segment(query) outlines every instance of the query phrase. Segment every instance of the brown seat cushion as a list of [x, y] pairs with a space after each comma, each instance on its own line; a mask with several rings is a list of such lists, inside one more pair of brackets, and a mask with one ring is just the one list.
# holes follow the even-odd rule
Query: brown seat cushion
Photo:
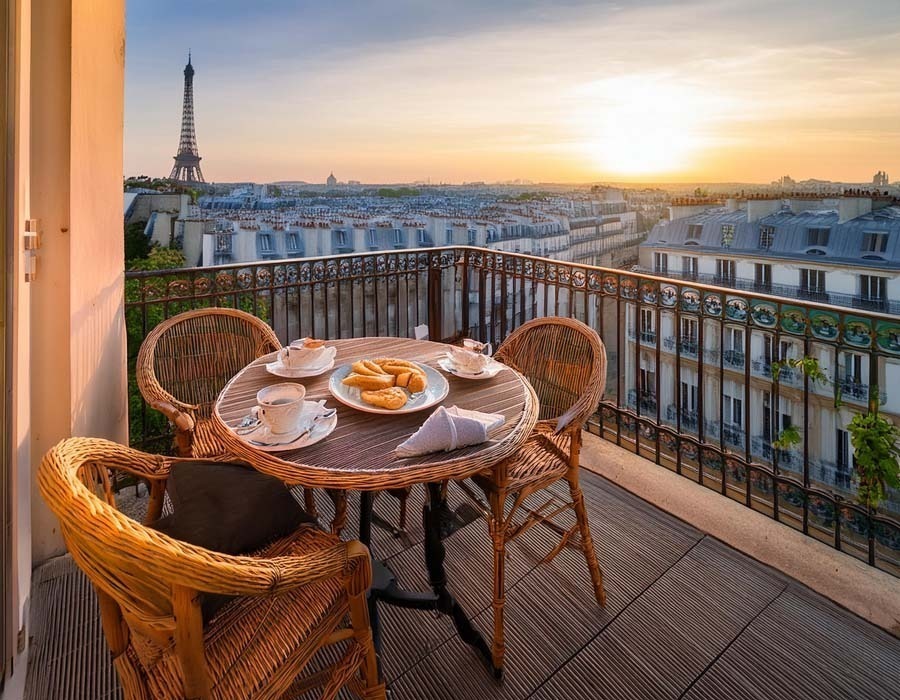
[[[282, 482], [275, 478], [257, 471], [245, 463], [219, 463], [199, 461], [178, 462], [173, 467], [166, 486], [174, 511], [151, 526], [175, 539], [221, 553], [236, 555], [256, 552], [276, 540], [292, 533], [302, 524], [316, 524], [316, 520], [307, 514]], [[232, 597], [207, 594], [203, 598], [202, 608], [204, 621], [208, 621]]]

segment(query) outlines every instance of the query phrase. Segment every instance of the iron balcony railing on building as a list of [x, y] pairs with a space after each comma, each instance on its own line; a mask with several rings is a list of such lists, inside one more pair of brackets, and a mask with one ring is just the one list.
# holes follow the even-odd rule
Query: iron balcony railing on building
[[[881, 299], [860, 295], [813, 290], [797, 285], [774, 284], [762, 282], [753, 279], [734, 277], [724, 277], [713, 274], [667, 269], [666, 276], [681, 280], [725, 287], [737, 290], [755, 292], [783, 297], [813, 301], [827, 304], [896, 315], [900, 313], [900, 300]], [[647, 267], [641, 266], [635, 271], [644, 274], [660, 274]]]
[[[791, 386], [792, 423], [810, 430], [791, 453], [775, 454], [763, 434], [760, 388], [764, 386], [774, 407], [787, 386], [743, 362], [762, 333], [777, 343], [790, 338], [808, 354], [833, 359], [822, 366], [838, 367], [841, 353], [864, 352], [868, 358], [861, 381], [871, 396], [888, 363], [900, 363], [900, 317], [807, 302], [793, 296], [743, 295], [731, 289], [656, 276], [471, 247], [378, 251], [323, 258], [265, 261], [213, 267], [126, 273], [126, 316], [130, 367], [145, 336], [160, 320], [187, 309], [216, 305], [244, 309], [269, 322], [283, 342], [308, 335], [326, 339], [369, 336], [414, 336], [414, 327], [427, 323], [431, 339], [453, 342], [467, 336], [497, 345], [514, 329], [531, 318], [553, 315], [577, 318], [597, 330], [606, 345], [609, 361], [605, 394], [587, 429], [701, 484], [885, 570], [900, 574], [900, 496], [892, 491], [879, 513], [868, 512], [853, 500], [844, 483], [826, 481], [837, 471], [816, 467], [834, 459], [834, 428], [816, 430], [823, 420], [811, 418], [827, 404], [805, 376]], [[165, 421], [142, 402], [131, 374], [131, 440], [137, 447], [170, 450], [170, 434]], [[697, 335], [653, 344], [639, 342], [627, 331], [640, 325], [643, 314], [652, 317], [652, 328], [680, 328], [684, 319], [693, 319]], [[745, 417], [741, 424], [717, 425], [726, 412], [723, 387], [727, 378], [731, 400], [741, 400]], [[741, 327], [744, 348], [720, 352], [725, 328]], [[642, 389], [648, 394], [629, 403], [629, 393], [642, 385], [642, 370], [655, 384]], [[846, 401], [836, 417], [865, 407]], [[693, 411], [676, 411], [686, 400], [695, 403]], [[657, 397], [670, 397], [671, 409]]]
[[657, 409], [657, 403], [656, 396], [651, 392], [640, 392], [633, 389], [628, 391], [628, 405], [633, 408], [636, 407], [639, 401], [641, 411], [645, 413], [655, 413]]
[[666, 349], [673, 352], [676, 350], [676, 344], [681, 355], [692, 357], [696, 357], [698, 353], [698, 344], [697, 337], [693, 336], [682, 336], [678, 338], [670, 336], [664, 339], [663, 344]]
[[653, 346], [656, 342], [657, 336], [656, 332], [652, 330], [644, 330], [636, 331], [634, 327], [628, 327], [628, 338], [631, 340], [638, 340], [642, 343]]
[[[793, 369], [789, 367], [781, 366], [779, 369], [779, 382], [793, 386], [802, 383], [801, 375]], [[772, 377], [772, 368], [773, 362], [770, 360], [763, 357], [751, 361], [752, 369], [754, 374], [759, 376]]]
[[[870, 387], [858, 380], [853, 379], [840, 378], [836, 380], [838, 385], [840, 400], [850, 401], [862, 404], [867, 404], [870, 396]], [[884, 405], [887, 401], [887, 392], [883, 391], [878, 391], [877, 396], [879, 405]]]

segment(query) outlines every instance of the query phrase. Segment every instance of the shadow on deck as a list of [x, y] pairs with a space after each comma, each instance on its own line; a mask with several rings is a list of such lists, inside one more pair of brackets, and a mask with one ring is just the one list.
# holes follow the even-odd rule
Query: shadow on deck
[[[555, 537], [544, 528], [534, 528], [509, 546], [507, 613], [507, 669], [504, 685], [496, 685], [475, 655], [458, 639], [448, 619], [383, 606], [384, 670], [395, 700], [515, 698], [555, 699], [598, 698], [810, 698], [895, 698], [900, 682], [900, 640], [844, 610], [809, 589], [653, 507], [597, 475], [583, 471], [583, 487], [608, 591], [607, 607], [601, 610], [595, 603], [581, 554], [566, 549], [551, 563], [539, 564]], [[89, 700], [122, 697], [103, 638], [92, 588], [67, 556], [45, 564], [35, 572], [32, 601], [32, 635], [26, 696], [30, 700]], [[451, 489], [450, 506], [457, 509], [462, 525], [447, 538], [447, 566], [451, 589], [488, 639], [491, 631], [491, 547], [483, 522], [472, 521], [460, 495]], [[422, 527], [414, 521], [405, 539], [375, 527], [372, 550], [385, 559], [406, 587], [427, 587], [421, 548]], [[389, 522], [396, 522], [395, 499], [381, 498], [375, 508]], [[414, 491], [410, 513], [421, 507], [424, 490]], [[348, 523], [356, 522], [353, 502]]]

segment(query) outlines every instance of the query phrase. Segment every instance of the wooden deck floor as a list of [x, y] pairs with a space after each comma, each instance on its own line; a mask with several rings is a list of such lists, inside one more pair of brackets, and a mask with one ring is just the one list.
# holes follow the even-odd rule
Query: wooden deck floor
[[[608, 598], [606, 609], [596, 607], [582, 557], [568, 549], [548, 565], [539, 563], [554, 541], [552, 532], [536, 527], [509, 548], [507, 609], [507, 670], [504, 685], [495, 684], [473, 652], [456, 637], [450, 621], [426, 613], [383, 607], [383, 669], [395, 700], [476, 700], [498, 698], [647, 700], [652, 698], [721, 699], [726, 698], [859, 699], [897, 698], [900, 685], [900, 640], [867, 623], [802, 586], [658, 510], [594, 474], [584, 472], [583, 484], [599, 556], [606, 575]], [[116, 698], [121, 696], [103, 642], [94, 598], [85, 580], [67, 557], [36, 570], [32, 601], [32, 640], [26, 697], [33, 700]], [[490, 634], [491, 552], [485, 526], [457, 493], [450, 493], [458, 527], [445, 541], [451, 588], [485, 636]], [[385, 558], [405, 586], [426, 588], [419, 524], [414, 523], [405, 539], [375, 528], [372, 549]], [[395, 501], [380, 498], [375, 509], [393, 523]], [[421, 504], [422, 493], [415, 493], [410, 513]]]

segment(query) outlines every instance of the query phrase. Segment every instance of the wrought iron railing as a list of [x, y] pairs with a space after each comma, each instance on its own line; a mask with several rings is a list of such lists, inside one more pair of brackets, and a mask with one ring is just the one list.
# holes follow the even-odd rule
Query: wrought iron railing
[[[377, 335], [412, 336], [414, 327], [427, 323], [431, 338], [451, 341], [471, 337], [497, 345], [515, 328], [535, 316], [558, 315], [580, 319], [597, 330], [606, 344], [609, 361], [606, 391], [597, 413], [587, 429], [680, 474], [879, 567], [900, 575], [900, 496], [892, 492], [882, 510], [873, 514], [853, 501], [845, 475], [821, 466], [835, 461], [834, 430], [805, 434], [792, 452], [773, 451], [764, 426], [776, 424], [780, 395], [789, 400], [793, 426], [824, 425], [822, 419], [809, 420], [818, 411], [831, 410], [838, 428], [861, 406], [813, 389], [813, 381], [798, 372], [792, 386], [755, 371], [744, 359], [756, 355], [765, 335], [773, 347], [790, 337], [805, 356], [817, 356], [826, 370], [837, 368], [839, 352], [866, 353], [868, 374], [860, 378], [873, 398], [888, 363], [900, 363], [900, 318], [836, 307], [635, 273], [471, 247], [452, 247], [410, 251], [381, 251], [341, 256], [126, 274], [126, 306], [130, 361], [153, 324], [182, 310], [215, 304], [250, 310], [271, 325], [283, 341], [308, 335], [329, 339]], [[132, 441], [143, 447], [166, 449], [167, 429], [158, 416], [144, 406], [131, 379]], [[726, 414], [723, 385], [737, 386], [745, 415], [741, 423], [719, 428]], [[671, 344], [642, 342], [627, 330], [641, 327], [641, 312], [650, 313], [657, 338], [672, 339]], [[725, 346], [725, 329], [742, 328], [744, 349], [715, 350]], [[693, 386], [695, 412], [679, 412], [684, 384]], [[696, 337], [675, 340], [685, 318], [696, 320]], [[640, 370], [652, 370], [656, 387], [641, 385]], [[898, 412], [890, 402], [882, 410]], [[769, 393], [765, 406], [760, 390]]]

